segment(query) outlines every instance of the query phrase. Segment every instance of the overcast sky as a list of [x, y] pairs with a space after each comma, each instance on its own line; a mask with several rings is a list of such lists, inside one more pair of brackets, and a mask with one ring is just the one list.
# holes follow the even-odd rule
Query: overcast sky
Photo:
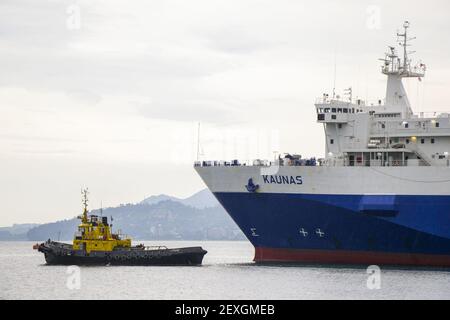
[[316, 1], [196, 0], [189, 1], [155, 0], [138, 1], [92, 0], [66, 1], [0, 0], [0, 196], [1, 202], [0, 225], [28, 222], [46, 222], [71, 217], [81, 212], [80, 188], [87, 185], [91, 190], [91, 207], [109, 206], [138, 201], [149, 195], [163, 193], [185, 197], [205, 187], [191, 166], [196, 157], [197, 123], [201, 123], [201, 157], [211, 159], [248, 159], [273, 157], [273, 151], [299, 153], [305, 156], [324, 156], [323, 128], [315, 122], [314, 102], [322, 93], [332, 91], [335, 59], [337, 92], [352, 85], [355, 96], [371, 100], [384, 98], [385, 84], [378, 59], [395, 40], [394, 35], [406, 19], [411, 21], [411, 32], [417, 36], [414, 59], [422, 59], [428, 66], [427, 78], [421, 83], [414, 79], [406, 84], [415, 111], [450, 110], [450, 33], [450, 2], [446, 0], [402, 1], [320, 0]]

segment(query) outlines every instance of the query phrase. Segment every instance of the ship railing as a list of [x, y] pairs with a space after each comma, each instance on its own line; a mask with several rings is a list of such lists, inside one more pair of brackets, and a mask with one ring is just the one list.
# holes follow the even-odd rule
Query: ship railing
[[194, 167], [234, 167], [238, 166], [259, 167], [285, 166], [320, 166], [320, 162], [324, 159], [319, 159], [312, 157], [314, 158], [296, 159], [292, 159], [284, 158], [277, 160], [272, 161], [266, 160], [262, 160], [258, 159], [254, 160], [240, 161], [236, 160], [230, 161], [198, 161], [194, 162]]
[[117, 240], [124, 240], [131, 239], [128, 234], [123, 234], [121, 230], [118, 230], [117, 233], [114, 234], [113, 237], [114, 238]]
[[396, 160], [388, 160], [384, 161], [380, 160], [365, 160], [331, 159], [326, 159], [322, 164], [322, 166], [329, 167], [404, 167], [409, 166], [407, 167], [415, 166], [413, 167], [422, 166], [428, 166], [429, 164], [425, 161], [421, 159]]
[[404, 126], [400, 127], [399, 125], [395, 126], [392, 125], [386, 128], [382, 128], [374, 127], [372, 129], [371, 134], [379, 136], [381, 135], [385, 136], [388, 134], [391, 136], [395, 135], [409, 137], [419, 137], [423, 134], [432, 135], [434, 134], [442, 136], [443, 135], [450, 135], [450, 128], [440, 126], [436, 126], [436, 124], [432, 124], [422, 123], [419, 127], [419, 125], [411, 127], [405, 128]]
[[351, 106], [356, 108], [359, 107], [372, 107], [383, 106], [385, 105], [385, 101], [384, 99], [372, 100], [368, 101], [358, 98], [350, 100], [350, 99], [344, 97], [338, 96], [334, 97], [336, 98], [331, 98], [328, 96], [324, 97], [319, 97], [315, 99], [315, 105], [320, 105], [325, 106], [334, 105]]
[[414, 114], [414, 118], [423, 119], [443, 118], [449, 118], [450, 116], [450, 115], [449, 111], [426, 111], [424, 112], [420, 112], [416, 114]]
[[[334, 158], [324, 159], [318, 159], [313, 158], [309, 159], [291, 160], [282, 159], [279, 161], [266, 161], [262, 162], [256, 159], [253, 163], [245, 162], [234, 165], [235, 166], [262, 167], [271, 167], [275, 166], [282, 167], [293, 167], [302, 166], [309, 167], [313, 166], [330, 167], [394, 167], [417, 166], [430, 166], [427, 162], [422, 159], [389, 160], [384, 161], [375, 159], [369, 160], [354, 160]], [[219, 167], [224, 166], [228, 168], [229, 164], [223, 165], [219, 162], [209, 161], [208, 164], [198, 163], [195, 164], [196, 167]]]

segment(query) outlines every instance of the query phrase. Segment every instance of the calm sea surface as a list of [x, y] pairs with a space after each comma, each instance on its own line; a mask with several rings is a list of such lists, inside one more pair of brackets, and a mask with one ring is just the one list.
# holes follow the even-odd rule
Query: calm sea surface
[[116, 266], [94, 267], [80, 267], [79, 282], [75, 279], [76, 270], [71, 270], [64, 266], [45, 266], [43, 255], [32, 250], [32, 242], [0, 242], [0, 299], [450, 299], [450, 270], [381, 269], [380, 289], [368, 289], [367, 282], [369, 276], [365, 267], [319, 266], [259, 266], [252, 263], [253, 247], [247, 242], [167, 242], [146, 242], [147, 245], [164, 244], [171, 247], [202, 245], [208, 252], [201, 267], [124, 267]]

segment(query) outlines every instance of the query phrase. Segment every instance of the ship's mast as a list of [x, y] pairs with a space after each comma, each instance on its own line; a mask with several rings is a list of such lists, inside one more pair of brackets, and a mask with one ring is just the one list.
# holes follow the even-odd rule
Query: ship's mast
[[87, 223], [88, 221], [88, 189], [86, 188], [87, 189], [83, 189], [81, 193], [82, 193], [83, 212], [82, 219], [81, 217], [82, 223]]
[[403, 26], [404, 28], [404, 32], [403, 34], [399, 33], [397, 33], [397, 38], [398, 36], [400, 40], [399, 43], [403, 48], [404, 53], [403, 62], [403, 71], [405, 71], [409, 70], [409, 63], [407, 47], [409, 46], [408, 41], [416, 39], [415, 37], [413, 38], [408, 39], [407, 32], [410, 25], [408, 21], [405, 21]]
[[412, 113], [409, 101], [405, 90], [402, 81], [403, 78], [422, 78], [425, 74], [425, 65], [421, 63], [413, 68], [411, 66], [411, 62], [407, 56], [415, 52], [408, 52], [409, 41], [416, 39], [414, 38], [409, 38], [408, 35], [409, 22], [405, 21], [403, 25], [404, 30], [403, 33], [397, 33], [399, 45], [403, 48], [403, 62], [397, 53], [395, 47], [389, 47], [389, 51], [385, 54], [385, 58], [381, 60], [385, 63], [382, 67], [382, 73], [388, 76], [387, 88], [386, 93], [385, 106], [394, 111], [401, 112], [403, 117], [408, 118]]

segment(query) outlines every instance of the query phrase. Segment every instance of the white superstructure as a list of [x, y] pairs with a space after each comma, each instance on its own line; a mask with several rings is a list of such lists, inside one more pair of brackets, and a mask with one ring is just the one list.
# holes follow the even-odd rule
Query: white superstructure
[[403, 34], [397, 34], [404, 56], [400, 58], [395, 47], [389, 47], [389, 51], [383, 60], [382, 73], [387, 76], [387, 83], [386, 98], [368, 106], [362, 99], [353, 100], [350, 87], [347, 92], [349, 99], [343, 100], [338, 96], [330, 97], [326, 94], [316, 102], [317, 120], [324, 125], [326, 140], [326, 165], [339, 166], [449, 166], [448, 153], [450, 149], [450, 126], [448, 113], [435, 113], [431, 116], [427, 116], [423, 113], [414, 115], [402, 82], [402, 78], [421, 78], [425, 76], [426, 67], [424, 63], [419, 63], [413, 67], [411, 61], [408, 57], [408, 42], [414, 38], [408, 38], [409, 23], [405, 21]]
[[[387, 84], [386, 97], [375, 104], [367, 104], [361, 100], [352, 98], [351, 90], [347, 90], [348, 98], [344, 99], [338, 96], [330, 97], [326, 94], [316, 101], [317, 121], [323, 124], [325, 132], [325, 159], [303, 159], [298, 155], [284, 155], [273, 161], [256, 160], [251, 163], [242, 164], [237, 161], [196, 161], [195, 168], [212, 192], [246, 192], [245, 183], [250, 176], [259, 187], [258, 192], [262, 193], [313, 194], [380, 194], [384, 193], [403, 195], [450, 195], [450, 166], [449, 162], [450, 142], [450, 122], [448, 113], [414, 114], [412, 110], [402, 82], [403, 78], [421, 78], [425, 76], [426, 67], [422, 62], [413, 67], [408, 55], [408, 33], [409, 23], [405, 21], [403, 34], [397, 34], [404, 56], [400, 58], [395, 48], [389, 46], [389, 51], [383, 60], [382, 73], [388, 77]], [[303, 177], [304, 183], [300, 184], [288, 183], [267, 183], [263, 178], [267, 176], [276, 176]]]

